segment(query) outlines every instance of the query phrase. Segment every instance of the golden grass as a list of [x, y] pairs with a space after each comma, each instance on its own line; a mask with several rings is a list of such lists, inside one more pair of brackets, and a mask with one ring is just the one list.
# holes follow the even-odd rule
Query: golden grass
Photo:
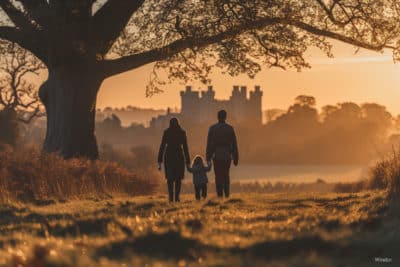
[[105, 196], [122, 194], [133, 195], [149, 194], [153, 192], [157, 189], [159, 181], [156, 176], [150, 173], [138, 172], [128, 170], [113, 162], [93, 161], [82, 159], [65, 160], [56, 155], [45, 154], [41, 153], [36, 150], [12, 151], [10, 148], [0, 153], [0, 201], [10, 201], [14, 200], [29, 201], [52, 199], [67, 199], [73, 197]]
[[[388, 216], [388, 206], [383, 191], [352, 194], [326, 194], [295, 193], [265, 194], [235, 194], [229, 199], [217, 199], [212, 192], [211, 197], [201, 202], [194, 201], [193, 195], [183, 195], [181, 203], [169, 204], [165, 195], [95, 200], [77, 200], [40, 206], [28, 204], [2, 205], [0, 209], [0, 262], [0, 266], [10, 266], [13, 262], [25, 267], [37, 267], [62, 266], [66, 267], [101, 266], [194, 266], [370, 266], [375, 257], [393, 257], [393, 261], [397, 261], [397, 250], [400, 243], [396, 231], [400, 216]], [[38, 261], [43, 265], [29, 265]]]

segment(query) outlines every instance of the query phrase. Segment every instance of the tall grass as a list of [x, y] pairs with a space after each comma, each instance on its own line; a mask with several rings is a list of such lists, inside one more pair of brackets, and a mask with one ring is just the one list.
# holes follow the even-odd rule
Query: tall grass
[[395, 149], [390, 153], [383, 157], [378, 161], [370, 168], [369, 175], [366, 179], [357, 182], [349, 183], [337, 183], [334, 187], [334, 191], [343, 193], [346, 192], [357, 192], [365, 190], [383, 190], [387, 191], [388, 199], [400, 198], [400, 147], [399, 149]]
[[391, 153], [380, 160], [375, 166], [371, 168], [370, 173], [369, 179], [367, 179], [366, 184], [366, 189], [387, 189], [389, 198], [400, 198], [400, 149], [393, 149], [392, 153]]
[[149, 194], [157, 190], [159, 181], [154, 174], [140, 172], [140, 174], [125, 168], [114, 162], [92, 161], [85, 159], [81, 159], [65, 160], [58, 156], [53, 154], [45, 154], [33, 149], [21, 151], [13, 151], [9, 147], [0, 152], [0, 201], [11, 200], [15, 199], [25, 201], [48, 199], [64, 199], [74, 197], [78, 198], [92, 196], [105, 196], [121, 194], [134, 195], [138, 195]]

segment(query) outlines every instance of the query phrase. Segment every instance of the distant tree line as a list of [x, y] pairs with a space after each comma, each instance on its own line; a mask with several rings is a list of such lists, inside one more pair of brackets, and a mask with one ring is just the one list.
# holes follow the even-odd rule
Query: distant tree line
[[[372, 103], [359, 104], [348, 102], [324, 106], [320, 111], [316, 107], [316, 98], [302, 95], [297, 97], [292, 105], [284, 112], [280, 111], [276, 117], [273, 113], [270, 120], [266, 124], [256, 127], [245, 125], [236, 125], [242, 161], [250, 163], [269, 164], [358, 164], [367, 162], [395, 146], [400, 142], [400, 135], [395, 134], [400, 128], [400, 120], [392, 116], [383, 105]], [[129, 127], [123, 127], [118, 116], [112, 115], [96, 125], [96, 130], [100, 143], [113, 144], [113, 147], [122, 149], [133, 146], [145, 145], [156, 151], [160, 141], [162, 129], [147, 128], [139, 124], [133, 124]], [[204, 154], [204, 148], [209, 124], [201, 124], [188, 121], [180, 122], [187, 131], [191, 154]]]
[[[396, 126], [396, 121], [384, 106], [373, 103], [368, 103], [360, 105], [350, 102], [324, 106], [320, 112], [316, 108], [316, 101], [314, 97], [306, 96], [300, 96], [295, 99], [295, 103], [283, 114], [255, 131], [243, 129], [240, 132], [243, 140], [242, 147], [248, 148], [245, 158], [252, 162], [298, 164], [326, 164], [363, 163], [372, 159], [396, 143], [394, 135], [388, 138]], [[257, 146], [251, 145], [252, 140], [257, 140]]]
[[[235, 125], [238, 137], [242, 162], [262, 164], [359, 164], [368, 162], [400, 144], [400, 117], [393, 117], [384, 106], [374, 103], [357, 104], [352, 102], [347, 102], [324, 106], [319, 111], [316, 107], [316, 99], [311, 96], [298, 96], [290, 107], [286, 111], [279, 110], [271, 113], [267, 123], [256, 127], [247, 125]], [[128, 127], [124, 127], [118, 115], [112, 114], [96, 123], [96, 133], [99, 140], [101, 157], [108, 160], [117, 160], [125, 164], [136, 159], [139, 151], [145, 151], [147, 165], [151, 162], [151, 155], [155, 155], [158, 148], [163, 129], [147, 128], [143, 124], [133, 123]], [[204, 150], [209, 123], [201, 124], [183, 120], [181, 124], [187, 131], [191, 155], [204, 154]], [[27, 143], [31, 142], [40, 143], [45, 132], [43, 120], [34, 120], [33, 124], [23, 126], [22, 137], [20, 143]], [[132, 167], [137, 167], [135, 163], [131, 163]], [[4, 122], [0, 118], [0, 124]]]

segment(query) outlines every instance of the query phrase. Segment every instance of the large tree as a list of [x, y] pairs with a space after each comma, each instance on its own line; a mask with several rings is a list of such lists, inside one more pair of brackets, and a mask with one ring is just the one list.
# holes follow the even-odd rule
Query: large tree
[[74, 1], [57, 0], [0, 0], [5, 23], [0, 28], [0, 38], [17, 43], [40, 59], [48, 69], [48, 78], [40, 88], [39, 93], [47, 112], [47, 132], [44, 149], [50, 152], [58, 152], [67, 157], [86, 156], [95, 159], [98, 155], [94, 129], [94, 120], [97, 94], [102, 81], [107, 78], [155, 62], [152, 78], [147, 89], [149, 94], [159, 91], [163, 81], [158, 79], [159, 70], [166, 70], [168, 80], [179, 79], [185, 81], [189, 79], [199, 79], [204, 82], [209, 82], [208, 74], [212, 65], [221, 68], [230, 75], [245, 73], [252, 77], [263, 67], [289, 67], [300, 69], [309, 66], [303, 56], [309, 45], [318, 47], [331, 56], [331, 46], [327, 39], [331, 38], [357, 46], [378, 51], [388, 47], [394, 48], [393, 39], [398, 33], [396, 1], [380, 0], [254, 0], [250, 1], [236, 0], [85, 0]]

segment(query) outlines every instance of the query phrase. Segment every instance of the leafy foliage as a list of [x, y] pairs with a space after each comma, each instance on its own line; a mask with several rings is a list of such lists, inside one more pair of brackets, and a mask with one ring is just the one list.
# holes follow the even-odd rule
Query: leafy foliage
[[[330, 43], [327, 38], [333, 38], [360, 47], [376, 50], [387, 48], [394, 49], [396, 59], [399, 52], [399, 20], [400, 8], [397, 0], [315, 0], [309, 1], [281, 0], [258, 0], [252, 1], [230, 0], [158, 0], [122, 2], [117, 0], [83, 1], [66, 3], [56, 0], [48, 2], [44, 0], [30, 1], [22, 0], [17, 4], [9, 0], [3, 0], [0, 5], [3, 10], [3, 25], [0, 29], [0, 37], [17, 43], [29, 50], [49, 66], [53, 66], [54, 60], [63, 59], [72, 60], [79, 55], [85, 55], [98, 62], [105, 77], [139, 67], [154, 62], [154, 69], [147, 91], [149, 95], [160, 91], [166, 80], [178, 80], [185, 82], [191, 79], [198, 79], [205, 83], [209, 82], [209, 74], [214, 66], [231, 75], [246, 74], [252, 78], [264, 67], [294, 68], [298, 70], [309, 67], [304, 58], [305, 51], [311, 46], [318, 47], [328, 55], [332, 56]], [[43, 50], [53, 38], [60, 39], [48, 53]]]

